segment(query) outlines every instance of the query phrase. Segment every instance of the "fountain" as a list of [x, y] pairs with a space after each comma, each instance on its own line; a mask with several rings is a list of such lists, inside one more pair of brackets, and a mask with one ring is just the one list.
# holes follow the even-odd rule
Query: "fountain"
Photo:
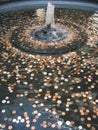
[[54, 13], [54, 9], [56, 7], [49, 2], [48, 3], [46, 14], [46, 25], [51, 26], [51, 27], [55, 26]]
[[59, 28], [58, 29], [55, 25], [54, 18], [54, 5], [53, 5], [49, 2], [47, 7], [46, 16], [46, 26], [45, 27], [41, 27], [36, 29], [31, 33], [32, 39], [37, 40], [42, 42], [46, 42], [46, 44], [50, 42], [54, 42], [62, 40], [70, 35], [68, 33], [66, 30]]
[[79, 2], [71, 0], [71, 2], [65, 0], [63, 1], [51, 1], [51, 3], [46, 0], [39, 1], [29, 0], [30, 1], [23, 0], [12, 2], [5, 2], [0, 5], [0, 118], [0, 129], [5, 130], [28, 130], [26, 129], [35, 130], [98, 130], [98, 117], [97, 119], [98, 112], [98, 95], [97, 91], [98, 87], [98, 46], [98, 7], [95, 3], [85, 2], [79, 1]]
[[[35, 26], [35, 23], [32, 23], [32, 25], [26, 25], [26, 29], [24, 24], [18, 28], [14, 29], [11, 37], [11, 41], [12, 45], [16, 47], [21, 50], [31, 54], [38, 54], [53, 55], [57, 55], [69, 52], [69, 51], [73, 51], [77, 49], [86, 42], [87, 37], [85, 32], [83, 32], [80, 28], [75, 25], [71, 23], [71, 24], [67, 22], [62, 24], [58, 23], [55, 24], [54, 15], [54, 5], [53, 5], [49, 2], [47, 7], [46, 16], [45, 20], [46, 19], [45, 23], [44, 23], [40, 21]], [[38, 12], [37, 10], [37, 14], [38, 16]]]

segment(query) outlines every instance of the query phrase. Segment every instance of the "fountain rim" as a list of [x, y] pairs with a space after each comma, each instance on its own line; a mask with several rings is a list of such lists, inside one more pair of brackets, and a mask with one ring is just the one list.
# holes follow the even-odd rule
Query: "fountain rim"
[[[45, 8], [46, 8], [46, 7], [48, 3], [49, 2], [44, 0], [42, 1], [37, 0], [39, 1], [28, 0], [30, 1], [21, 1], [9, 2], [0, 4], [0, 13], [9, 11], [13, 11], [29, 9]], [[66, 8], [75, 9], [82, 10], [91, 11], [98, 10], [98, 4], [90, 2], [73, 1], [69, 2], [68, 0], [64, 1], [59, 1], [61, 0], [57, 1], [54, 0], [50, 2], [55, 5], [56, 8]]]

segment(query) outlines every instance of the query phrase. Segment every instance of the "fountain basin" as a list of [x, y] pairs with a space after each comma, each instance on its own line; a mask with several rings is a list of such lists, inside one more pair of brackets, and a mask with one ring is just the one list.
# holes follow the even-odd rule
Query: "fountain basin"
[[[32, 23], [29, 24], [30, 21], [28, 21], [27, 26], [26, 24], [21, 22], [19, 28], [13, 30], [12, 36], [10, 37], [10, 41], [12, 44], [14, 46], [22, 51], [23, 51], [30, 54], [42, 54], [53, 55], [62, 54], [66, 53], [70, 51], [78, 50], [87, 40], [88, 39], [86, 34], [85, 31], [81, 30], [82, 29], [72, 23], [68, 23], [68, 22], [65, 23], [57, 22], [61, 25], [56, 25], [59, 26], [61, 29], [61, 34], [62, 36], [58, 38], [53, 38], [53, 37], [50, 33], [52, 32], [46, 31], [48, 32], [47, 35], [49, 35], [50, 39], [48, 38], [45, 39], [45, 35], [46, 35], [43, 30], [46, 30], [41, 27], [45, 25], [42, 23], [41, 22], [43, 21], [40, 21], [35, 24], [33, 20], [32, 19]], [[2, 4], [0, 9], [2, 14], [4, 12], [8, 12], [13, 11], [11, 12], [24, 11], [29, 10], [41, 8], [45, 8], [47, 4], [47, 1], [34, 1], [30, 0], [30, 1], [27, 2], [27, 1], [14, 2]], [[54, 3], [56, 7], [59, 11], [59, 8], [63, 9], [63, 8], [65, 9], [70, 8], [68, 9], [79, 10], [89, 12], [93, 12], [98, 9], [97, 5], [93, 3], [88, 2], [84, 2], [78, 1], [80, 2], [74, 1], [73, 0], [70, 4], [68, 1], [52, 1], [53, 5]], [[34, 20], [36, 21], [37, 16]], [[69, 35], [67, 36], [66, 37], [66, 33]], [[68, 32], [66, 32], [66, 31], [67, 28]], [[14, 15], [14, 14], [15, 13], [11, 14]], [[56, 33], [56, 32], [57, 31], [53, 32]], [[84, 16], [87, 17], [89, 16]], [[40, 26], [37, 25], [39, 24]], [[35, 29], [38, 28], [37, 30]], [[62, 15], [64, 15], [63, 13]], [[31, 15], [30, 17], [32, 17]], [[24, 27], [26, 26], [26, 28]], [[28, 31], [29, 29], [29, 33]], [[22, 31], [22, 35], [21, 33]], [[63, 33], [64, 31], [64, 35]], [[66, 22], [66, 19], [65, 20]], [[22, 40], [23, 39], [25, 40]], [[42, 40], [43, 39], [45, 40]], [[53, 40], [50, 40], [51, 39]]]
[[[0, 10], [3, 11], [11, 10], [9, 11], [14, 10], [15, 12], [15, 9], [19, 9], [19, 11], [21, 6], [21, 9], [34, 8], [34, 9], [37, 8], [46, 7], [48, 2], [48, 0], [44, 1], [44, 0], [39, 1], [37, 0], [38, 1], [30, 0], [29, 1], [23, 0], [19, 0], [21, 1], [14, 0], [14, 2], [11, 0], [3, 0], [1, 1]], [[97, 0], [93, 1], [94, 0], [90, 1], [92, 0], [88, 1], [90, 0], [86, 1], [78, 0], [74, 1], [76, 0], [71, 0], [70, 2], [66, 0], [60, 1], [58, 0], [54, 1], [56, 0], [52, 0], [52, 2], [55, 6], [56, 5], [57, 8], [70, 8], [77, 9], [81, 10], [79, 9], [86, 10], [90, 10], [88, 11], [94, 10], [98, 10], [97, 2], [98, 2]]]
[[[97, 102], [98, 104], [97, 95], [97, 84], [98, 82], [97, 77], [98, 73], [97, 60], [97, 55], [98, 51], [96, 47], [98, 42], [97, 31], [97, 22], [98, 10], [96, 4], [87, 2], [74, 2], [70, 3], [67, 1], [53, 1], [56, 5], [56, 11], [55, 18], [56, 26], [61, 29], [66, 30], [68, 35], [56, 41], [43, 41], [38, 33], [45, 25], [44, 24], [43, 14], [46, 8], [47, 1], [27, 1], [14, 1], [16, 2], [7, 3], [0, 5], [0, 60], [0, 96], [0, 117], [2, 117], [0, 120], [0, 129], [13, 129], [17, 130], [22, 129], [26, 130], [28, 129], [49, 130], [53, 129], [54, 130], [80, 130], [91, 129], [93, 130], [98, 129], [97, 121], [98, 123], [97, 114]], [[91, 43], [92, 49], [87, 46], [81, 49], [82, 45], [86, 45]], [[36, 15], [42, 11], [42, 15]], [[35, 29], [40, 29], [37, 33]], [[41, 30], [42, 35], [44, 34], [43, 30]], [[92, 50], [93, 54], [91, 52]]]

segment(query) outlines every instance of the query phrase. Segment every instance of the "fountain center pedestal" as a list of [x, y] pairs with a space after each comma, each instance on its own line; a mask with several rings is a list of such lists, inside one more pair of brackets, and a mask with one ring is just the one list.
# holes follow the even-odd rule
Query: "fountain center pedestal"
[[49, 25], [47, 26], [38, 28], [32, 31], [31, 34], [32, 39], [37, 40], [43, 42], [47, 42], [45, 43], [50, 42], [54, 42], [62, 40], [69, 36], [69, 31], [68, 33], [65, 29], [59, 28], [51, 27], [51, 25]]
[[54, 17], [54, 7], [56, 7], [49, 2], [47, 7], [46, 16], [46, 26], [38, 28], [32, 31], [31, 36], [33, 40], [38, 40], [39, 41], [48, 43], [53, 42], [59, 41], [67, 37], [68, 36], [68, 32], [64, 29], [58, 28], [55, 26], [55, 24], [54, 20], [55, 22]]

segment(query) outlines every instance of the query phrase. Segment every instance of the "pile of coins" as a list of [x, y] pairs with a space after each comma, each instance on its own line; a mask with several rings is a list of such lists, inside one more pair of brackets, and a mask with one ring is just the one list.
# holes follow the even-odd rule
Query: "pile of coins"
[[[6, 14], [0, 14], [1, 18], [0, 23], [0, 52], [0, 111], [0, 129], [17, 130], [23, 129], [40, 130], [45, 130], [43, 129], [52, 130], [50, 129], [57, 130], [86, 130], [84, 129], [94, 130], [98, 129], [98, 105], [97, 107], [98, 101], [98, 95], [97, 91], [98, 87], [98, 60], [97, 56], [98, 54], [98, 50], [95, 46], [89, 47], [87, 45], [85, 49], [81, 48], [75, 52], [71, 52], [59, 55], [51, 56], [53, 55], [41, 55], [35, 54], [37, 55], [27, 53], [19, 49], [14, 47], [11, 42], [11, 39], [13, 32], [16, 29], [20, 27], [20, 32], [23, 34], [23, 30], [21, 32], [21, 28], [27, 27], [27, 31], [29, 31], [27, 26], [34, 25], [34, 19], [38, 18], [34, 16], [35, 10], [29, 12], [24, 11], [16, 13]], [[67, 12], [70, 16], [68, 20], [76, 25], [78, 25], [83, 31], [87, 23], [84, 24], [84, 21], [87, 22], [87, 17], [86, 17], [88, 13], [73, 11], [73, 16], [70, 11], [65, 9], [65, 13], [62, 9], [57, 11], [61, 13], [59, 13], [57, 21], [64, 22], [65, 19], [60, 18], [63, 11], [64, 17], [67, 17]], [[80, 20], [74, 19], [74, 13], [78, 14]], [[23, 43], [21, 40], [21, 45]]]

